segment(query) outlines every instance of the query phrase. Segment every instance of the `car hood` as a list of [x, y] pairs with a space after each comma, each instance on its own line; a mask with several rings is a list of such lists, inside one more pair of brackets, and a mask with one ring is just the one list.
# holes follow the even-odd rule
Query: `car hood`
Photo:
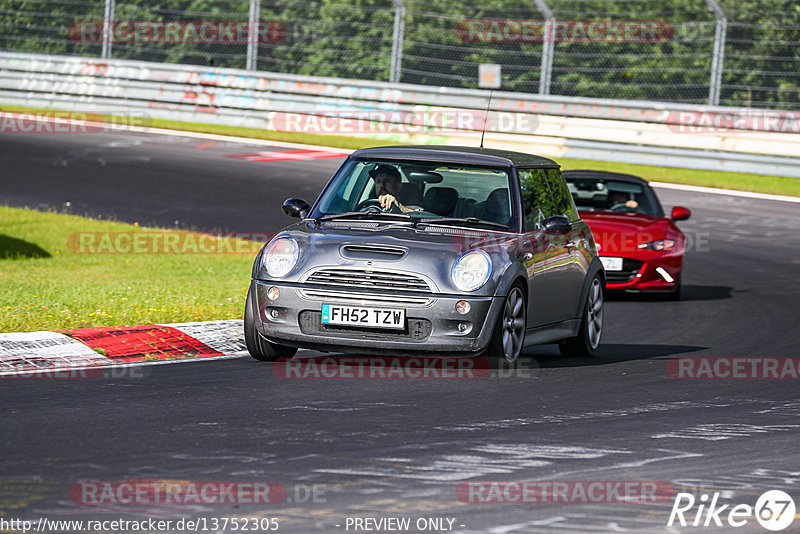
[[672, 225], [670, 220], [663, 217], [634, 214], [623, 214], [604, 212], [585, 212], [581, 211], [580, 216], [587, 223], [591, 230], [601, 255], [630, 255], [636, 253], [638, 245], [666, 237]]
[[517, 233], [503, 232], [446, 225], [439, 226], [421, 225], [415, 228], [407, 224], [375, 223], [368, 221], [337, 221], [335, 222], [324, 222], [318, 225], [312, 222], [293, 225], [283, 230], [295, 236], [299, 235], [310, 244], [320, 247], [332, 245], [338, 247], [344, 244], [370, 244], [414, 248], [446, 254], [459, 254], [473, 248], [507, 249], [516, 243]]
[[430, 279], [440, 291], [455, 291], [451, 286], [450, 274], [454, 261], [464, 252], [471, 249], [480, 249], [488, 253], [492, 263], [493, 276], [501, 273], [510, 262], [510, 257], [519, 241], [516, 233], [485, 230], [476, 230], [450, 226], [420, 226], [415, 229], [406, 224], [378, 223], [370, 228], [365, 221], [343, 221], [316, 223], [309, 221], [295, 224], [284, 229], [279, 235], [289, 235], [296, 240], [300, 249], [297, 265], [284, 281], [302, 281], [305, 275], [318, 267], [369, 266], [374, 270], [387, 269], [422, 274]]

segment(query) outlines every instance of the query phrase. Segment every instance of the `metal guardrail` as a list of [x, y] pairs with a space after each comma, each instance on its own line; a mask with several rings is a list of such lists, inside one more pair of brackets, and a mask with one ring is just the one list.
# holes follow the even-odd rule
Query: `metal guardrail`
[[[275, 114], [290, 112], [318, 115], [347, 111], [366, 112], [373, 111], [407, 113], [442, 110], [472, 110], [477, 114], [487, 111], [488, 91], [385, 83], [122, 60], [106, 60], [0, 52], [0, 103], [34, 107], [108, 113], [137, 113], [155, 118], [268, 129], [276, 129]], [[736, 115], [762, 118], [767, 114], [800, 128], [800, 115], [795, 123], [793, 113], [619, 100], [597, 100], [503, 92], [495, 94], [488, 107], [486, 145], [541, 153], [547, 156], [654, 164], [666, 166], [800, 177], [800, 134], [771, 131], [766, 121], [740, 121], [737, 128], [702, 128], [703, 122]], [[477, 144], [480, 132], [473, 128], [403, 133], [358, 132], [350, 135], [397, 141]], [[527, 129], [503, 129], [503, 119], [529, 125]], [[695, 120], [684, 124], [686, 115]]]

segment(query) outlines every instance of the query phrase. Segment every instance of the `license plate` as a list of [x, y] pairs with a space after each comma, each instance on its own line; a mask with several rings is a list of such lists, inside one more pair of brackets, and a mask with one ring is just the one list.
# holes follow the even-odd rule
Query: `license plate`
[[623, 267], [623, 259], [615, 257], [600, 257], [600, 260], [603, 266], [606, 271], [621, 271]]
[[392, 309], [346, 306], [322, 304], [321, 322], [324, 324], [343, 325], [377, 328], [382, 328], [403, 329], [405, 326], [405, 309]]

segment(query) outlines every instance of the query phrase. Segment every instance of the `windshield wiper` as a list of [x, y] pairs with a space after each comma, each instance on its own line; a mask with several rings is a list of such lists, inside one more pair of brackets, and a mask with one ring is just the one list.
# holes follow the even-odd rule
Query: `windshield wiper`
[[424, 224], [434, 224], [465, 223], [478, 224], [509, 230], [508, 225], [474, 217], [440, 217], [442, 218], [424, 219], [420, 219], [417, 223], [417, 225]]
[[318, 221], [325, 221], [337, 219], [368, 217], [375, 217], [375, 216], [387, 218], [410, 220], [411, 216], [401, 213], [393, 213], [374, 210], [369, 211], [351, 211], [334, 214], [330, 214], [322, 216], [316, 219]]

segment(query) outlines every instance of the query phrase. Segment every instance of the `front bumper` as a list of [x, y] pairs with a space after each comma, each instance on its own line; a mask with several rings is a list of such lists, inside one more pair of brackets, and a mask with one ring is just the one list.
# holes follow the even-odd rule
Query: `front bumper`
[[[365, 354], [418, 356], [422, 354], [473, 355], [481, 353], [489, 343], [496, 318], [500, 312], [503, 302], [502, 297], [473, 297], [462, 295], [427, 294], [423, 295], [404, 295], [381, 293], [346, 293], [320, 290], [303, 284], [253, 280], [250, 287], [257, 306], [256, 325], [260, 333], [269, 340], [279, 344], [319, 350]], [[404, 308], [406, 312], [406, 323], [404, 330], [371, 329], [359, 327], [323, 325], [320, 318], [323, 303], [380, 308]], [[456, 312], [455, 305], [462, 299], [470, 303], [471, 310], [463, 315]], [[271, 301], [266, 295], [270, 287], [278, 288], [280, 297]], [[469, 329], [459, 330], [459, 324], [469, 324]]]
[[666, 292], [675, 291], [680, 283], [683, 258], [683, 255], [665, 255], [660, 257], [641, 258], [623, 258], [623, 271], [618, 272], [612, 271], [606, 271], [607, 283], [607, 291], [643, 291]]

